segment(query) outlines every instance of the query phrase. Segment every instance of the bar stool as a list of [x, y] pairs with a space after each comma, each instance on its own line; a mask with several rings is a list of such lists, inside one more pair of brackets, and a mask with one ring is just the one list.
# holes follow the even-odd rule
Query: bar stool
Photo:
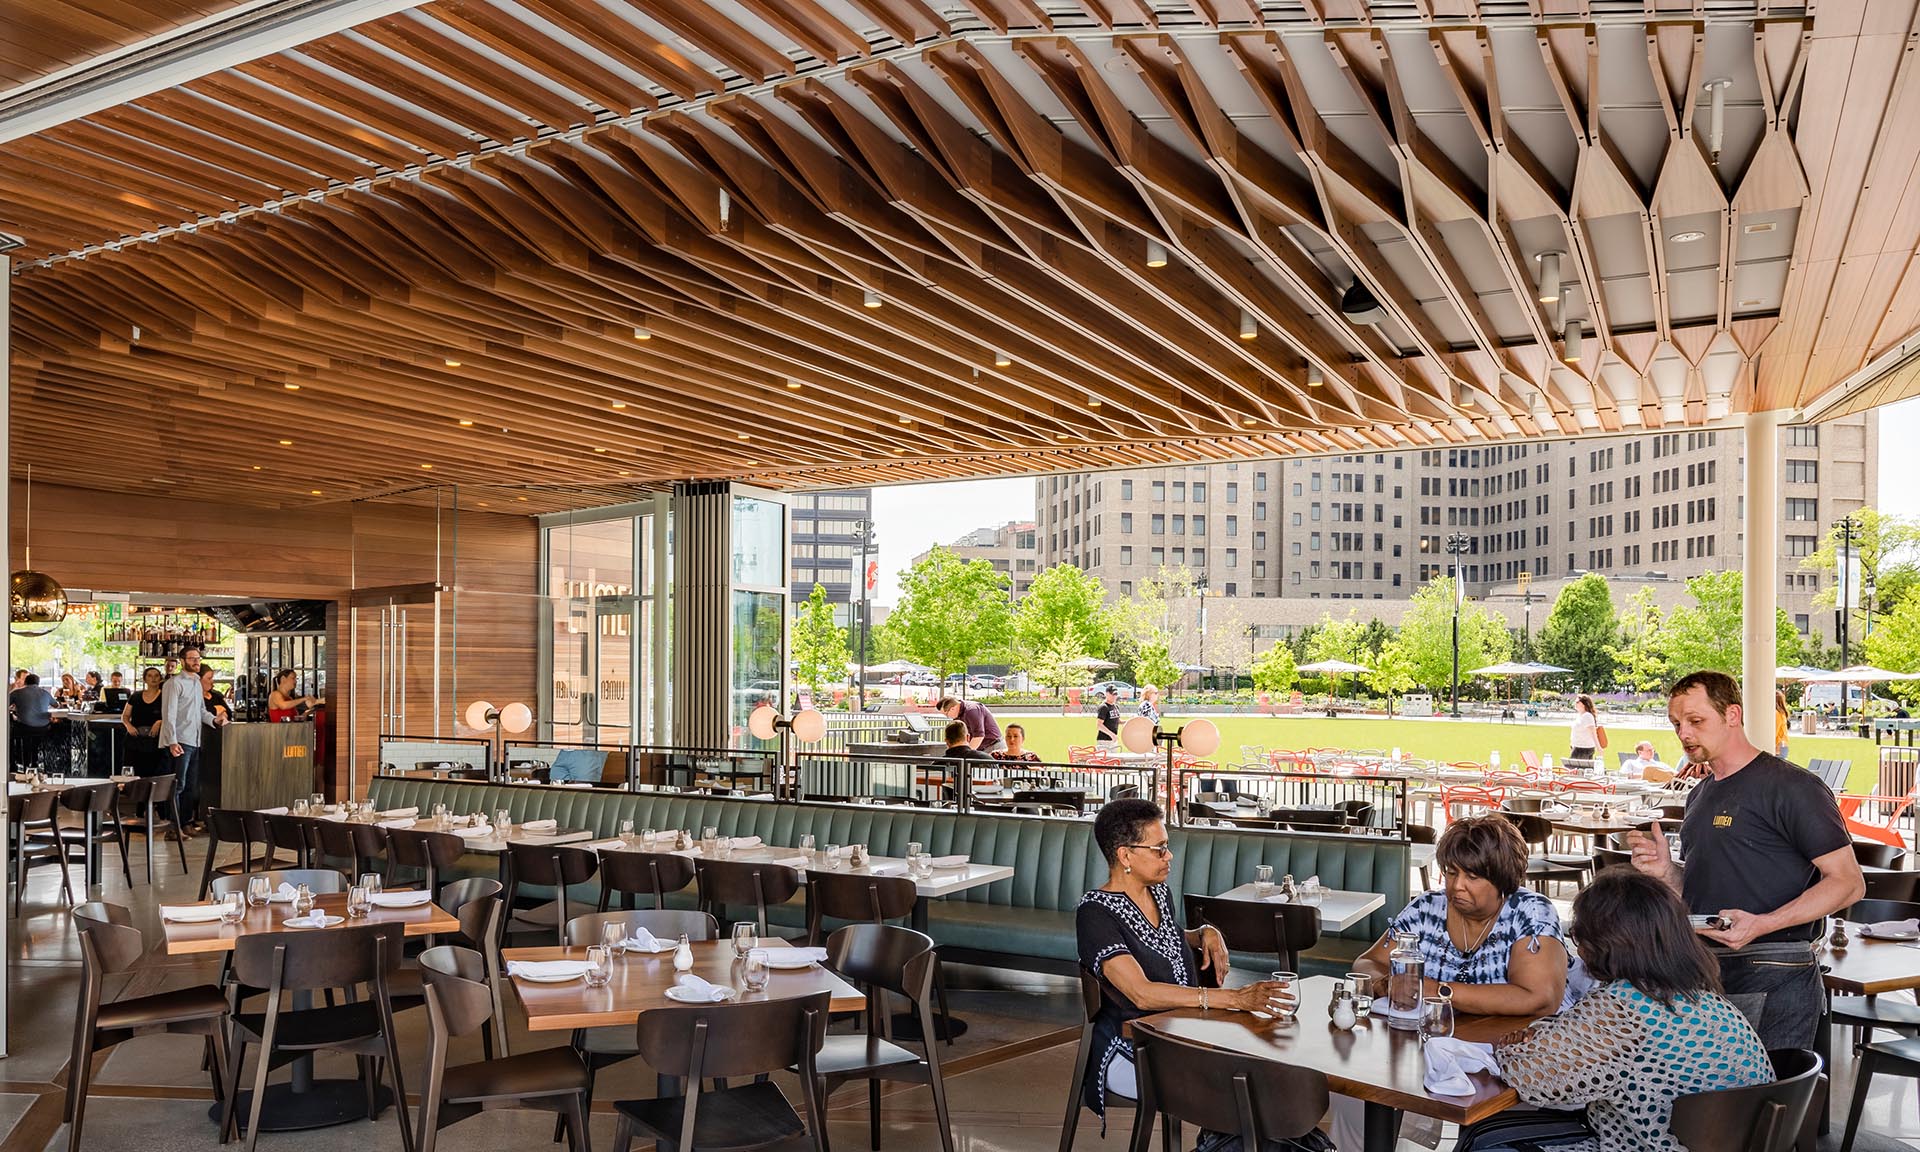
[[607, 851], [599, 855], [601, 895], [598, 911], [608, 911], [611, 896], [617, 892], [622, 896], [622, 909], [634, 909], [636, 895], [651, 894], [654, 909], [664, 908], [664, 894], [683, 889], [694, 880], [695, 867], [691, 858], [668, 853], [633, 851]]
[[19, 917], [28, 875], [32, 868], [44, 863], [55, 863], [61, 867], [68, 906], [74, 905], [74, 897], [64, 848], [58, 844], [34, 841], [33, 834], [55, 831], [54, 812], [59, 793], [48, 791], [23, 793], [9, 796], [9, 819], [12, 833], [13, 873], [16, 883], [12, 915]]

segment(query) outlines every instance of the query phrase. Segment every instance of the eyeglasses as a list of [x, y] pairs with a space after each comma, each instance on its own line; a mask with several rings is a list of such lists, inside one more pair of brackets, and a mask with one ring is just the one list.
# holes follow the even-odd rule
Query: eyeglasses
[[1145, 850], [1153, 853], [1163, 859], [1169, 859], [1173, 853], [1170, 845], [1164, 844], [1157, 845], [1135, 844], [1126, 844], [1121, 847]]

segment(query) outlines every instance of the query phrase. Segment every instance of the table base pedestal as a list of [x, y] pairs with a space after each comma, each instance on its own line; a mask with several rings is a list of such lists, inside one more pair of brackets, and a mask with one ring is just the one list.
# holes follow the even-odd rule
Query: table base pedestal
[[[891, 1017], [892, 1033], [895, 1038], [919, 1041], [924, 1039], [919, 1017], [911, 1013], [896, 1013]], [[933, 1017], [934, 1029], [938, 1040], [956, 1039], [967, 1034], [969, 1026], [966, 1021], [954, 1016], [943, 1016], [936, 1013]]]
[[[335, 1126], [368, 1118], [364, 1084], [356, 1079], [324, 1079], [314, 1081], [308, 1090], [296, 1092], [289, 1083], [269, 1084], [262, 1108], [259, 1128], [264, 1132], [287, 1132]], [[242, 1136], [251, 1104], [252, 1090], [243, 1090], [237, 1095], [236, 1112]], [[376, 1107], [383, 1111], [392, 1105], [393, 1098], [389, 1087], [376, 1086]], [[215, 1124], [219, 1123], [222, 1105], [215, 1101], [209, 1113]]]

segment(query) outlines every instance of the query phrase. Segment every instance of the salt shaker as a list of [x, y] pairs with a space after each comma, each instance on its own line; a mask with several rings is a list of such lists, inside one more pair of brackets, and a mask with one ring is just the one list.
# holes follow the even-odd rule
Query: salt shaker
[[1344, 988], [1336, 989], [1336, 994], [1332, 1003], [1331, 1016], [1333, 1026], [1343, 1031], [1353, 1030], [1357, 1022], [1353, 997]]
[[689, 940], [686, 934], [682, 933], [679, 937], [673, 960], [673, 966], [676, 972], [690, 971], [693, 966], [693, 956]]

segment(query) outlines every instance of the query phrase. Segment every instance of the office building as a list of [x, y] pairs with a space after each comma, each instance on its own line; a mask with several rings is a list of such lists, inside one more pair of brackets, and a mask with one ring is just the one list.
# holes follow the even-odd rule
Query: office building
[[[827, 491], [795, 493], [790, 499], [791, 593], [793, 605], [805, 602], [818, 582], [835, 608], [835, 620], [845, 626], [853, 618], [847, 606], [858, 594], [857, 570], [860, 559], [859, 527], [872, 521], [872, 489], [850, 488]], [[876, 554], [870, 545], [867, 558], [872, 561]]]
[[[1031, 521], [1010, 521], [1000, 525], [977, 528], [945, 547], [962, 560], [987, 560], [997, 571], [1008, 575], [1010, 592], [1014, 600], [1024, 596], [1039, 568], [1035, 523]], [[924, 560], [929, 553], [924, 552], [914, 558], [915, 565]]]

